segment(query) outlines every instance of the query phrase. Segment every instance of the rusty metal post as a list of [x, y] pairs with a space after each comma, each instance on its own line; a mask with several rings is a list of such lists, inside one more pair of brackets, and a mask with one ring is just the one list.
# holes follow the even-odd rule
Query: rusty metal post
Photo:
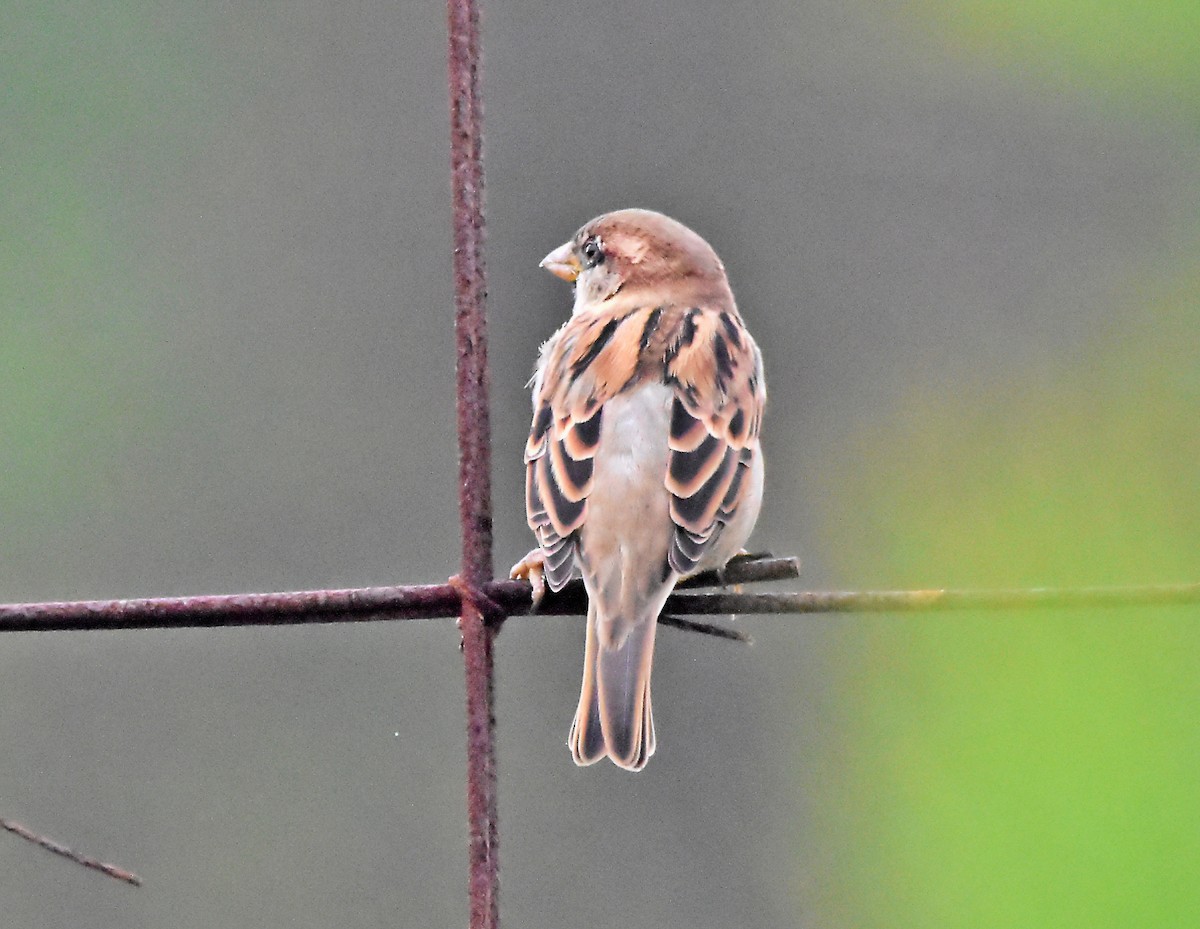
[[479, 14], [475, 0], [448, 0], [449, 72], [457, 354], [457, 422], [460, 453], [460, 514], [462, 525], [462, 570], [457, 580], [464, 592], [461, 622], [466, 682], [467, 723], [470, 928], [493, 929], [499, 925], [498, 886], [499, 882], [494, 713], [493, 617], [482, 589], [492, 576], [492, 528], [490, 481], [489, 377], [487, 368], [483, 194]]

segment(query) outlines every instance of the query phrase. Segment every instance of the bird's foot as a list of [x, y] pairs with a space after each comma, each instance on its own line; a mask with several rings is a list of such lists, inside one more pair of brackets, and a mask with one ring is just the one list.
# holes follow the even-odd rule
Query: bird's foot
[[[727, 573], [729, 562], [715, 569], [719, 585], [723, 588], [728, 588]], [[741, 548], [730, 560], [737, 558], [752, 555], [747, 549]], [[738, 584], [733, 586], [735, 591], [741, 592], [742, 588], [742, 584]]]
[[535, 548], [528, 553], [510, 569], [509, 578], [516, 580], [527, 580], [532, 587], [531, 598], [532, 603], [531, 612], [536, 612], [545, 594], [546, 589], [545, 576], [545, 559], [541, 548]]

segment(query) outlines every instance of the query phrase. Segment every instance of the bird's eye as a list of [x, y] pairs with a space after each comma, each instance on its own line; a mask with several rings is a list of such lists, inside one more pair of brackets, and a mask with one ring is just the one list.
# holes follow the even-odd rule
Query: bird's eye
[[581, 252], [584, 259], [585, 268], [589, 269], [596, 266], [604, 260], [604, 255], [599, 240], [593, 236], [584, 241], [581, 247]]

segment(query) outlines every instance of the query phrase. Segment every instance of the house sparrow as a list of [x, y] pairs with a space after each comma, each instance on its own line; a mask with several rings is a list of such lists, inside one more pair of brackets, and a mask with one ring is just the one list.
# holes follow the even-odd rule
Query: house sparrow
[[527, 517], [539, 545], [512, 572], [558, 591], [571, 577], [582, 575], [589, 599], [583, 683], [568, 742], [576, 764], [589, 765], [606, 756], [623, 769], [641, 770], [656, 749], [650, 683], [657, 618], [678, 578], [725, 565], [747, 540], [760, 510], [764, 471], [758, 436], [766, 397], [760, 352], [745, 328], [719, 258], [707, 242], [683, 224], [656, 212], [632, 209], [608, 213], [591, 221], [541, 262], [542, 267], [576, 286], [572, 316], [543, 346], [532, 383], [534, 416], [525, 452]]

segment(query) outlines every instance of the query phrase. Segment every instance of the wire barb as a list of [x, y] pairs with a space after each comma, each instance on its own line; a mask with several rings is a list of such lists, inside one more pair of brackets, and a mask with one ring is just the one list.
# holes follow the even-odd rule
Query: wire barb
[[659, 624], [679, 629], [683, 631], [698, 633], [714, 637], [743, 643], [748, 645], [753, 643], [752, 638], [745, 632], [709, 623], [685, 619], [667, 614], [661, 614], [658, 619]]

